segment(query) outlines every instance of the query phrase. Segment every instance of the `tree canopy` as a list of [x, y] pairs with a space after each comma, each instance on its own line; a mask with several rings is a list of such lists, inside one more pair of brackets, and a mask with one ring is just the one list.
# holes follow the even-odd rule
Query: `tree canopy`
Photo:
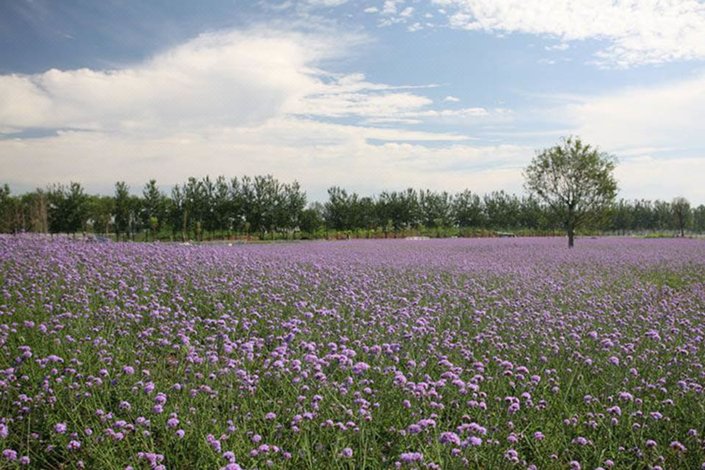
[[562, 222], [568, 236], [568, 244], [571, 249], [574, 245], [575, 230], [596, 220], [613, 204], [618, 190], [616, 181], [613, 175], [616, 159], [594, 147], [583, 143], [578, 137], [567, 137], [559, 145], [540, 151], [525, 170], [526, 189], [550, 206]]

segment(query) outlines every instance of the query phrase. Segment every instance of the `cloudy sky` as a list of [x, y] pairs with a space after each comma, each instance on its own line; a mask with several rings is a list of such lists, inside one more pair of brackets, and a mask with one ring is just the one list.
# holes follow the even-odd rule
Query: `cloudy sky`
[[188, 0], [12, 0], [0, 2], [0, 180], [19, 193], [53, 182], [81, 181], [90, 192], [110, 193], [116, 180], [125, 180], [138, 192], [146, 180], [154, 178], [166, 189], [190, 176], [271, 174], [283, 181], [299, 180], [312, 199], [324, 199], [327, 186], [338, 185], [366, 194], [409, 187], [454, 191], [466, 188], [482, 193], [498, 189], [522, 192], [522, 170], [538, 150], [555, 145], [562, 136], [575, 135], [620, 159], [617, 173], [623, 198], [670, 199], [681, 194], [695, 203], [705, 203], [705, 0], [215, 0], [195, 2]]

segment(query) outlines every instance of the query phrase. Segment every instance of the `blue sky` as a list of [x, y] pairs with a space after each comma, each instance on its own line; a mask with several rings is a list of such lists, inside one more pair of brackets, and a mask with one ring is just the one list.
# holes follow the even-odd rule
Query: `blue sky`
[[562, 136], [575, 135], [620, 158], [617, 173], [623, 198], [670, 199], [681, 194], [695, 203], [705, 203], [705, 122], [705, 2], [662, 0], [635, 2], [604, 0], [433, 0], [165, 1], [15, 0], [0, 3], [0, 179], [19, 193], [57, 181], [80, 181], [92, 192], [111, 192], [115, 180], [126, 180], [136, 192], [149, 178], [156, 178], [165, 189], [189, 176], [272, 174], [282, 180], [297, 179], [315, 200], [324, 198], [326, 188], [336, 184], [366, 194], [409, 187], [456, 191], [466, 188], [482, 193], [493, 190], [522, 191], [522, 169], [538, 150], [556, 144]]

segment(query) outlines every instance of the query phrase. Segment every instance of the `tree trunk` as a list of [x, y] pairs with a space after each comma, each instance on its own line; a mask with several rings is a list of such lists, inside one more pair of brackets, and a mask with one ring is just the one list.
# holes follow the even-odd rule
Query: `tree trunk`
[[570, 228], [569, 226], [567, 230], [568, 234], [568, 246], [569, 248], [573, 248], [574, 246], [574, 228], [571, 226]]

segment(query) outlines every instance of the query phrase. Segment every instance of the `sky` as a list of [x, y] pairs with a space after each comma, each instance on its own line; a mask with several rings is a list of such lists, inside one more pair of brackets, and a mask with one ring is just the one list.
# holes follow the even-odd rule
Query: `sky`
[[111, 194], [116, 181], [126, 181], [136, 194], [153, 177], [165, 191], [189, 177], [271, 174], [283, 182], [299, 181], [312, 200], [325, 200], [327, 187], [337, 185], [367, 196], [410, 187], [456, 192], [467, 188], [480, 194], [496, 190], [523, 193], [522, 170], [537, 153], [572, 135], [619, 159], [616, 173], [622, 198], [670, 199], [682, 195], [696, 205], [705, 201], [705, 0], [203, 0], [0, 0], [0, 180], [19, 193], [56, 182], [80, 181], [88, 192]]

